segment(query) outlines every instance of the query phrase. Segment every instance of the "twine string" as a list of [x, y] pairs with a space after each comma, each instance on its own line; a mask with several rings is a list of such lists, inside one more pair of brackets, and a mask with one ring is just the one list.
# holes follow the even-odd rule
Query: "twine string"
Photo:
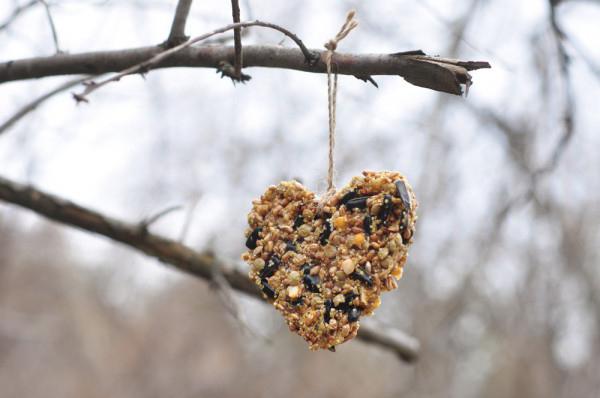
[[324, 54], [327, 73], [328, 92], [329, 132], [328, 138], [329, 142], [328, 163], [328, 170], [327, 179], [328, 189], [324, 199], [328, 198], [335, 192], [334, 179], [334, 173], [335, 167], [334, 158], [335, 138], [337, 83], [338, 78], [337, 67], [333, 74], [332, 79], [332, 58], [339, 42], [343, 39], [358, 25], [358, 21], [355, 19], [356, 13], [353, 9], [347, 13], [345, 22], [336, 36], [328, 41], [324, 46], [328, 51]]

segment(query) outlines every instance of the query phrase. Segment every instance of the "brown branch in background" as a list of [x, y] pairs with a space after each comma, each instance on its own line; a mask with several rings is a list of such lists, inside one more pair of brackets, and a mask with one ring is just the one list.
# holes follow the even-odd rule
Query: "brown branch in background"
[[573, 136], [574, 130], [574, 102], [573, 98], [570, 78], [569, 65], [570, 60], [565, 48], [564, 43], [566, 36], [558, 24], [556, 9], [560, 2], [555, 0], [549, 0], [550, 14], [549, 12], [550, 26], [552, 31], [557, 53], [557, 58], [563, 89], [563, 109], [562, 116], [563, 132], [546, 165], [537, 170], [536, 174], [540, 175], [549, 173], [555, 169]]
[[17, 122], [32, 111], [36, 109], [39, 105], [55, 95], [60, 93], [89, 79], [91, 77], [88, 76], [82, 77], [72, 80], [67, 81], [54, 89], [33, 100], [22, 107], [12, 116], [0, 125], [0, 136], [7, 131]]
[[87, 102], [87, 95], [107, 84], [113, 82], [120, 80], [120, 78], [133, 73], [145, 73], [158, 63], [168, 58], [179, 51], [189, 47], [193, 44], [206, 39], [214, 35], [225, 32], [229, 30], [241, 27], [256, 26], [266, 27], [277, 30], [289, 36], [298, 44], [308, 61], [315, 59], [313, 54], [308, 51], [300, 39], [295, 35], [286, 29], [273, 24], [260, 21], [255, 21], [251, 22], [234, 23], [205, 34], [196, 37], [190, 40], [164, 51], [162, 51], [148, 59], [138, 64], [132, 66], [103, 81], [98, 83], [91, 81], [86, 83], [86, 88], [82, 93], [73, 95], [77, 102]]
[[179, 0], [177, 4], [173, 20], [168, 38], [165, 43], [165, 47], [170, 48], [180, 44], [188, 40], [189, 38], [185, 33], [185, 29], [191, 6], [192, 0]]
[[495, 215], [494, 232], [488, 242], [495, 241], [502, 227], [512, 212], [528, 204], [535, 199], [539, 183], [543, 178], [554, 171], [559, 164], [560, 160], [572, 138], [574, 134], [574, 116], [575, 108], [572, 92], [569, 65], [570, 59], [563, 42], [569, 39], [558, 24], [556, 12], [556, 8], [560, 2], [553, 0], [549, 0], [550, 11], [549, 16], [549, 22], [557, 57], [557, 61], [563, 92], [562, 133], [549, 158], [542, 166], [535, 167], [527, 162], [529, 158], [525, 150], [517, 151], [517, 146], [524, 144], [519, 141], [528, 136], [533, 136], [534, 131], [527, 131], [528, 127], [524, 125], [518, 126], [513, 124], [490, 109], [479, 109], [469, 103], [465, 103], [466, 108], [471, 110], [477, 116], [495, 125], [505, 136], [512, 150], [511, 154], [516, 163], [526, 173], [528, 180], [527, 188], [522, 192], [515, 195], [502, 205]]
[[32, 0], [28, 2], [15, 8], [14, 9], [10, 16], [2, 23], [0, 23], [0, 31], [1, 31], [7, 28], [13, 23], [16, 18], [27, 10], [34, 6], [38, 3], [39, 0]]
[[44, 6], [46, 14], [51, 31], [55, 47], [55, 51], [57, 55], [58, 54], [61, 53], [55, 24], [51, 13], [50, 8], [46, 0], [38, 0], [38, 2], [42, 4]]
[[[141, 230], [138, 224], [127, 223], [104, 215], [53, 195], [45, 193], [30, 186], [22, 185], [0, 177], [0, 200], [31, 210], [36, 213], [63, 224], [107, 237], [169, 264], [179, 270], [209, 281], [212, 280], [214, 267], [221, 267], [223, 277], [233, 289], [255, 297], [262, 298], [258, 288], [248, 278], [246, 274], [238, 270], [225, 267], [211, 254], [198, 252], [173, 240]], [[364, 341], [394, 352], [405, 361], [416, 360], [420, 345], [416, 339], [397, 330], [385, 330], [367, 322], [363, 322], [357, 336]]]
[[[240, 79], [243, 62], [243, 58], [241, 36], [241, 28], [234, 28], [234, 47], [235, 51], [234, 66], [234, 73], [236, 78]], [[240, 9], [238, 0], [231, 0], [232, 8], [232, 15], [234, 23], [240, 23]]]
[[224, 277], [222, 268], [218, 265], [212, 268], [212, 280], [209, 282], [211, 287], [221, 302], [223, 306], [240, 327], [241, 331], [249, 335], [254, 338], [258, 338], [267, 344], [271, 344], [273, 340], [253, 329], [242, 316], [232, 288]]

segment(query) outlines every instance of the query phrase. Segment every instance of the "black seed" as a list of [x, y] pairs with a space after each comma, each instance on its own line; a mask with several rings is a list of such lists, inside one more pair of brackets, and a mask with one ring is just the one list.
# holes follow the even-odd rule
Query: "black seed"
[[324, 304], [325, 308], [324, 309], [324, 313], [323, 315], [325, 324], [328, 324], [331, 318], [330, 315], [330, 310], [332, 309], [333, 305], [332, 301], [330, 300], [326, 300]]
[[270, 259], [269, 261], [275, 264], [276, 267], [279, 267], [281, 263], [281, 261], [278, 255], [274, 254], [273, 254]]
[[380, 209], [379, 214], [379, 219], [383, 221], [384, 225], [385, 224], [387, 223], [387, 219], [392, 211], [393, 209], [392, 196], [388, 194], [387, 194], [385, 195], [384, 196], [383, 203]]
[[303, 304], [303, 297], [300, 297], [292, 301], [291, 302], [292, 305], [297, 306]]
[[411, 208], [411, 201], [409, 193], [405, 183], [403, 180], [397, 180], [396, 182], [395, 180], [396, 192], [397, 196], [401, 199], [403, 206], [404, 210], [410, 210]]
[[269, 298], [274, 299], [275, 299], [276, 295], [276, 293], [274, 289], [270, 286], [266, 280], [267, 279], [262, 279], [262, 281], [261, 281], [263, 286], [262, 290]]
[[331, 218], [332, 214], [331, 213], [327, 213], [323, 212], [319, 215], [319, 218], [326, 220], [330, 218]]
[[286, 245], [285, 249], [286, 253], [287, 251], [291, 251], [296, 252], [297, 250], [297, 249], [294, 243], [290, 241], [286, 241]]
[[350, 277], [356, 280], [358, 280], [365, 283], [366, 284], [370, 287], [374, 284], [373, 283], [372, 279], [366, 272], [361, 269], [357, 268], [351, 275], [350, 273]]
[[372, 230], [371, 228], [372, 224], [372, 220], [370, 215], [367, 214], [364, 218], [363, 223], [363, 227], [365, 232], [367, 236], [371, 234]]
[[346, 208], [351, 211], [352, 210], [356, 208], [359, 209], [365, 209], [367, 205], [368, 196], [364, 196], [360, 197], [356, 197], [347, 201], [345, 204]]
[[247, 248], [251, 249], [252, 250], [256, 248], [257, 246], [257, 241], [259, 238], [259, 234], [262, 230], [262, 228], [260, 227], [256, 227], [251, 233], [248, 237], [245, 244], [246, 244]]
[[281, 263], [281, 261], [279, 257], [275, 254], [273, 254], [270, 258], [265, 266], [260, 272], [259, 276], [262, 278], [267, 278], [273, 276], [279, 267]]
[[331, 346], [327, 349], [332, 352], [336, 352], [336, 350], [335, 346]]
[[302, 215], [300, 214], [295, 218], [293, 226], [294, 230], [295, 229], [299, 227], [303, 224], [304, 224], [304, 219]]
[[325, 221], [325, 226], [323, 231], [320, 236], [319, 241], [320, 239], [320, 244], [323, 245], [327, 244], [330, 234], [331, 236], [332, 229], [331, 222], [329, 219]]
[[[407, 212], [403, 211], [401, 215], [399, 228], [400, 230], [400, 236], [401, 234], [403, 244], [405, 244], [409, 243], [411, 236], [412, 238], [412, 233], [411, 231], [407, 231], [409, 227], [408, 225], [409, 221]], [[405, 236], [406, 234], [408, 237], [407, 239]], [[408, 236], [407, 232], [409, 232]]]
[[359, 308], [353, 307], [349, 310], [348, 315], [348, 321], [351, 322], [357, 322], [361, 314], [361, 310]]
[[301, 266], [303, 267], [301, 269], [304, 275], [308, 275], [312, 266], [310, 264], [306, 263], [305, 264]]
[[352, 301], [359, 296], [355, 293], [352, 293], [352, 292], [345, 295], [345, 303], [349, 305], [351, 305]]
[[408, 227], [408, 217], [406, 211], [402, 211], [401, 216], [400, 214], [399, 229], [400, 233], [402, 236], [404, 232]]
[[340, 201], [342, 205], [345, 205], [348, 201], [357, 197], [358, 195], [358, 193], [357, 192], [353, 190], [354, 191], [350, 191], [343, 196]]
[[305, 285], [308, 290], [315, 293], [320, 291], [319, 286], [320, 280], [318, 276], [314, 275], [304, 275], [303, 280], [304, 285]]
[[335, 307], [338, 310], [344, 312], [348, 312], [352, 307], [352, 301], [358, 296], [354, 293], [349, 293], [345, 295], [345, 301], [339, 304]]

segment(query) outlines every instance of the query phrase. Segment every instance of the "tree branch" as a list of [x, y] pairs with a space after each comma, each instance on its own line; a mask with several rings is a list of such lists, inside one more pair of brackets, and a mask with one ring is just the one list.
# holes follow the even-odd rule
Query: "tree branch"
[[2, 23], [0, 23], [0, 31], [1, 31], [9, 27], [19, 15], [36, 5], [38, 2], [38, 0], [30, 0], [29, 2], [19, 6], [15, 8], [11, 14], [7, 19], [7, 20]]
[[562, 115], [563, 131], [561, 136], [553, 151], [551, 156], [546, 165], [539, 169], [536, 173], [543, 174], [547, 174], [553, 171], [558, 165], [561, 157], [565, 151], [573, 136], [575, 131], [574, 120], [575, 106], [572, 93], [569, 64], [570, 60], [563, 42], [567, 37], [559, 25], [557, 18], [557, 7], [560, 2], [553, 0], [549, 0], [550, 14], [549, 12], [550, 25], [556, 47], [557, 55], [557, 61], [560, 71], [560, 77], [562, 81], [563, 91], [563, 102], [564, 100]]
[[[243, 58], [241, 36], [241, 28], [235, 28], [234, 31], [234, 46], [235, 52], [234, 67], [234, 71], [235, 75], [238, 79], [241, 78], [241, 71], [243, 62]], [[232, 8], [232, 12], [233, 22], [236, 23], [240, 22], [240, 9], [238, 0], [231, 0]]]
[[17, 122], [44, 102], [55, 95], [68, 89], [89, 79], [91, 77], [86, 76], [67, 81], [52, 90], [33, 100], [22, 107], [12, 116], [0, 125], [0, 136], [4, 133]]
[[177, 4], [176, 9], [168, 38], [166, 42], [165, 41], [165, 46], [169, 48], [180, 44], [188, 40], [189, 37], [185, 35], [185, 29], [187, 20], [191, 6], [192, 0], [179, 0]]
[[[488, 62], [466, 62], [422, 55], [366, 54], [345, 54], [336, 52], [333, 57], [338, 73], [355, 76], [374, 75], [400, 75], [409, 82], [418, 86], [458, 95], [462, 94], [461, 84], [472, 81], [468, 71], [491, 67]], [[0, 63], [0, 83], [12, 81], [60, 75], [79, 74], [99, 74], [120, 71], [145, 61], [165, 50], [160, 46], [152, 46], [132, 49], [74, 54], [61, 54], [49, 57], [40, 57], [17, 60]], [[306, 63], [305, 55], [301, 50], [279, 46], [258, 45], [244, 47], [244, 67], [265, 67], [298, 70], [307, 72], [326, 73], [325, 64], [320, 60], [313, 66]], [[207, 46], [205, 47], [188, 47], [153, 65], [151, 69], [175, 67], [217, 67], [220, 61], [227, 60], [234, 62], [234, 48], [229, 46]], [[313, 54], [320, 56], [323, 50], [311, 50]]]
[[[32, 187], [15, 183], [0, 176], [0, 200], [31, 210], [54, 221], [107, 237], [169, 264], [179, 270], [207, 280], [211, 280], [213, 267], [222, 266], [213, 255], [194, 251], [190, 248], [175, 241], [141, 230], [138, 225], [124, 222], [85, 208], [74, 203], [43, 192]], [[392, 351], [405, 361], [414, 361], [418, 356], [419, 344], [416, 339], [399, 331], [384, 330], [365, 321], [359, 330], [358, 337], [364, 341]], [[259, 290], [244, 273], [230, 268], [221, 267], [223, 276], [233, 289], [257, 297], [261, 297]]]
[[57, 33], [55, 24], [50, 10], [50, 7], [46, 0], [38, 0], [39, 4], [40, 3], [44, 6], [46, 14], [50, 28], [54, 44], [56, 54], [60, 53], [61, 52], [58, 39], [58, 35]]
[[157, 64], [171, 57], [175, 54], [191, 46], [191, 45], [206, 39], [214, 35], [225, 32], [229, 30], [242, 27], [259, 26], [273, 29], [281, 32], [288, 36], [297, 43], [309, 64], [313, 64], [317, 57], [307, 49], [299, 38], [291, 32], [286, 29], [274, 24], [260, 21], [234, 23], [205, 34], [195, 37], [183, 43], [169, 49], [162, 51], [146, 60], [123, 70], [99, 83], [92, 81], [87, 82], [85, 90], [82, 93], [73, 95], [78, 102], [83, 101], [87, 102], [86, 96], [92, 92], [109, 83], [117, 81], [122, 77], [135, 73], [146, 73]]

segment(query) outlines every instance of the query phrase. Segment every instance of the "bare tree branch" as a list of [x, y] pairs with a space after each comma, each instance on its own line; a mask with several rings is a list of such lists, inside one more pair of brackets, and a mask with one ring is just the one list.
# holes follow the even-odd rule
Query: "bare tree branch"
[[55, 48], [56, 54], [61, 53], [55, 24], [51, 13], [50, 8], [46, 0], [38, 0], [38, 2], [42, 4], [44, 7], [48, 21], [51, 31]]
[[184, 220], [184, 222], [179, 235], [178, 242], [182, 244], [184, 243], [189, 231], [194, 213], [200, 199], [200, 195], [196, 195], [192, 200], [188, 207], [188, 210]]
[[[462, 93], [460, 85], [472, 81], [468, 71], [491, 67], [487, 62], [466, 62], [422, 55], [364, 54], [345, 54], [336, 52], [333, 57], [339, 73], [353, 76], [376, 75], [400, 75], [409, 82], [418, 86], [458, 95]], [[77, 74], [97, 74], [120, 71], [147, 60], [165, 50], [160, 45], [133, 49], [75, 54], [61, 54], [50, 57], [40, 57], [17, 60], [0, 63], [0, 83], [4, 82], [60, 75]], [[325, 73], [327, 68], [321, 60], [313, 66], [306, 63], [305, 55], [301, 50], [279, 46], [261, 46], [245, 46], [244, 55], [244, 63], [246, 67], [266, 67], [288, 69], [317, 73]], [[208, 46], [206, 47], [188, 47], [153, 65], [151, 69], [175, 67], [203, 67], [216, 68], [221, 60], [234, 60], [234, 48], [227, 46]], [[322, 50], [311, 50], [315, 54], [321, 55]]]
[[7, 28], [11, 25], [18, 16], [38, 3], [39, 0], [32, 0], [28, 2], [15, 8], [14, 9], [10, 16], [4, 22], [0, 24], [0, 31], [1, 31]]
[[566, 40], [566, 35], [560, 27], [557, 20], [556, 9], [559, 2], [555, 0], [549, 0], [550, 14], [549, 12], [550, 25], [556, 47], [557, 57], [563, 89], [563, 110], [562, 114], [563, 132], [551, 156], [546, 165], [545, 165], [536, 172], [539, 174], [546, 174], [554, 170], [557, 166], [574, 133], [574, 102], [572, 92], [569, 69], [569, 58], [562, 40]]
[[[0, 177], [0, 200], [31, 210], [54, 221], [107, 237], [169, 264], [179, 270], [210, 281], [213, 275], [213, 268], [222, 266], [212, 254], [196, 252], [190, 248], [175, 241], [141, 230], [138, 224], [131, 224], [107, 216], [58, 197], [45, 193], [30, 186], [22, 185]], [[393, 352], [406, 361], [414, 361], [418, 356], [419, 344], [416, 339], [397, 330], [391, 332], [364, 321], [359, 330], [358, 338]], [[222, 275], [232, 288], [255, 297], [261, 297], [259, 290], [244, 273], [234, 269], [222, 267]]]
[[166, 208], [158, 212], [157, 213], [146, 218], [139, 223], [138, 228], [147, 233], [149, 227], [160, 219], [169, 214], [175, 211], [181, 210], [184, 207], [181, 205], [174, 205]]
[[33, 100], [21, 108], [12, 116], [10, 118], [0, 125], [0, 136], [4, 133], [17, 122], [44, 102], [55, 95], [68, 89], [89, 79], [91, 77], [88, 76], [82, 77], [72, 80], [67, 81], [54, 89]]
[[[235, 76], [239, 79], [241, 76], [241, 71], [243, 63], [243, 58], [241, 36], [241, 28], [234, 28], [234, 45], [235, 53], [234, 66], [234, 70]], [[238, 0], [231, 0], [232, 6], [232, 12], [233, 22], [236, 23], [240, 22], [240, 9]]]
[[185, 29], [187, 20], [191, 6], [192, 0], [179, 0], [177, 4], [176, 9], [168, 38], [166, 42], [165, 41], [165, 46], [169, 48], [180, 44], [188, 40], [189, 37], [185, 35]]
[[78, 102], [83, 101], [87, 102], [87, 95], [107, 84], [113, 82], [120, 80], [120, 78], [133, 73], [145, 73], [150, 70], [153, 66], [170, 57], [174, 54], [189, 47], [193, 44], [206, 39], [212, 36], [235, 28], [251, 26], [259, 26], [274, 29], [285, 34], [294, 40], [303, 52], [308, 63], [312, 63], [316, 60], [316, 56], [308, 51], [300, 39], [290, 31], [277, 25], [260, 21], [254, 21], [252, 22], [234, 23], [205, 34], [196, 37], [179, 45], [158, 53], [150, 58], [119, 72], [119, 73], [98, 83], [91, 81], [86, 83], [86, 88], [82, 93], [73, 95]]

